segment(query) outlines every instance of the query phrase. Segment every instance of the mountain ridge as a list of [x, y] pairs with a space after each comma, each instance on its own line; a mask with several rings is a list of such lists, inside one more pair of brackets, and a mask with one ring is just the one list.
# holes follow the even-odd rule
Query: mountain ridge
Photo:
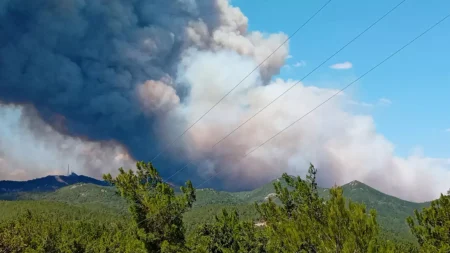
[[[46, 175], [48, 176], [33, 179], [20, 181], [16, 180], [0, 180], [0, 194], [19, 192], [50, 192], [55, 191], [64, 187], [80, 183], [91, 184], [102, 186], [111, 186], [107, 182], [83, 175], [79, 175], [73, 172], [69, 175]], [[279, 177], [263, 185], [252, 190], [232, 192], [217, 190], [213, 188], [204, 188], [196, 189], [204, 191], [209, 190], [221, 193], [229, 193], [245, 199], [250, 195], [257, 195], [253, 198], [259, 198], [258, 193], [267, 195], [273, 193], [273, 183], [277, 181], [283, 181], [283, 177]], [[377, 192], [405, 202], [419, 204], [425, 204], [431, 201], [417, 202], [403, 199], [383, 192], [361, 181], [355, 180], [340, 186], [346, 189], [353, 189], [357, 187], [368, 190]], [[321, 191], [327, 190], [330, 188], [324, 187], [318, 187]], [[178, 186], [170, 182], [167, 183], [176, 189]]]
[[[73, 175], [71, 176], [49, 176], [33, 180], [16, 182], [28, 183], [27, 187], [16, 187], [14, 192], [1, 192], [1, 188], [9, 181], [0, 181], [0, 196], [0, 200], [8, 200], [19, 203], [25, 201], [50, 202], [62, 202], [66, 204], [84, 207], [94, 210], [110, 210], [121, 213], [127, 213], [127, 202], [116, 194], [116, 189], [105, 182], [84, 176]], [[407, 217], [413, 215], [414, 210], [428, 206], [430, 202], [422, 203], [410, 202], [384, 193], [359, 181], [355, 180], [341, 186], [345, 197], [354, 202], [362, 203], [369, 209], [375, 209], [377, 213], [377, 220], [387, 236], [401, 238], [412, 241], [413, 237], [406, 222]], [[197, 189], [197, 200], [194, 204], [192, 210], [185, 214], [185, 219], [190, 230], [197, 224], [214, 220], [214, 214], [219, 214], [222, 209], [236, 209], [243, 218], [254, 220], [259, 217], [254, 204], [256, 202], [262, 203], [273, 196], [278, 204], [273, 185], [279, 178], [250, 191], [232, 192], [220, 191], [208, 188]], [[329, 197], [329, 189], [319, 187], [319, 195], [325, 199]], [[35, 187], [38, 182], [45, 183], [51, 182], [44, 187]], [[26, 189], [30, 187], [31, 191], [18, 191], [18, 189]]]
[[71, 185], [78, 183], [89, 183], [102, 186], [106, 186], [109, 184], [107, 182], [83, 175], [78, 175], [74, 173], [68, 175], [49, 175], [44, 177], [28, 180], [22, 181], [4, 180], [0, 180], [0, 193], [29, 192], [39, 192], [54, 191], [63, 187]]

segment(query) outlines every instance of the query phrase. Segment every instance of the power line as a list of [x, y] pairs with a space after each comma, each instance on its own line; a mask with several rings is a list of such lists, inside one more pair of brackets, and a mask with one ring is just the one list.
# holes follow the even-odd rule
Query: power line
[[[298, 81], [296, 82], [287, 89], [266, 105], [234, 129], [214, 144], [210, 149], [214, 148], [250, 121], [262, 112], [287, 93], [293, 88], [308, 77], [327, 62], [335, 56], [342, 51], [359, 38], [377, 24], [395, 10], [405, 2], [408, 0], [403, 0], [400, 2], [379, 18], [347, 43], [334, 53], [322, 62]], [[190, 161], [180, 169], [170, 176], [166, 180], [170, 179], [186, 168], [191, 164], [195, 166], [192, 161]]]
[[[260, 148], [275, 138], [288, 129], [307, 116], [326, 103], [341, 93], [353, 84], [355, 83], [374, 70], [394, 56], [413, 43], [431, 30], [450, 17], [450, 13], [448, 15], [438, 21], [423, 32], [411, 40], [403, 46], [390, 55], [370, 69], [353, 81], [348, 84], [337, 92], [324, 101], [302, 116], [287, 126], [265, 141], [249, 152], [244, 155], [239, 161], [241, 161]], [[196, 187], [197, 188], [201, 186], [219, 174], [223, 170], [219, 170], [219, 171], [209, 178]]]
[[178, 136], [168, 145], [159, 152], [151, 161], [152, 162], [156, 159], [169, 148], [179, 139], [182, 137], [194, 126], [210, 112], [220, 103], [232, 92], [240, 85], [253, 73], [273, 55], [293, 37], [318, 14], [333, 0], [329, 0], [318, 10], [305, 22], [293, 33], [281, 44], [270, 54], [258, 65], [247, 75], [237, 84], [230, 90], [217, 102], [201, 116], [192, 124]]
[[[361, 79], [384, 63], [397, 54], [423, 36], [437, 26], [450, 17], [450, 13], [448, 15], [438, 21], [428, 28], [423, 32], [411, 40], [403, 46], [390, 55], [370, 69], [362, 75], [347, 85], [314, 108], [307, 113], [302, 116], [280, 131], [259, 145], [254, 149], [243, 156], [240, 161], [241, 161], [249, 155], [278, 136], [279, 135], [307, 116], [336, 96], [345, 90], [353, 84]], [[198, 188], [209, 181], [221, 172], [220, 169], [217, 173], [200, 184], [194, 188]], [[136, 225], [138, 225], [151, 218], [150, 217], [144, 220], [143, 220]]]
[[[156, 159], [176, 142], [176, 141], [182, 137], [195, 125], [211, 111], [222, 101], [233, 91], [249, 77], [253, 73], [273, 55], [284, 45], [293, 37], [305, 26], [316, 16], [333, 0], [329, 0], [320, 8], [305, 22], [296, 30], [281, 44], [270, 54], [258, 65], [247, 75], [237, 84], [229, 91], [216, 103], [198, 119], [185, 130], [178, 136], [168, 145], [161, 150], [154, 158], [152, 158], [150, 162], [152, 162]], [[180, 170], [170, 177], [171, 178], [176, 174], [182, 170]], [[168, 179], [163, 181], [167, 181]]]

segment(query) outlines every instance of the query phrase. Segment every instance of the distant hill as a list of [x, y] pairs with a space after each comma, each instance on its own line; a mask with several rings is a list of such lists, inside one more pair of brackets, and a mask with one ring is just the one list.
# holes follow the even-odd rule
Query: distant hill
[[[424, 207], [429, 206], [431, 202], [421, 203], [416, 203], [403, 200], [383, 193], [359, 181], [354, 181], [342, 186], [344, 192], [344, 196], [352, 201], [364, 204], [368, 209], [376, 209], [379, 224], [383, 228], [385, 236], [391, 237], [400, 238], [410, 241], [414, 240], [413, 236], [410, 232], [409, 228], [406, 222], [406, 218], [413, 215], [416, 209], [420, 210]], [[284, 182], [282, 179], [277, 179], [271, 182], [251, 191], [239, 192], [219, 192], [211, 190], [203, 190], [197, 191], [198, 199], [202, 206], [207, 206], [211, 212], [215, 212], [216, 206], [224, 207], [225, 205], [236, 206], [242, 211], [244, 204], [253, 207], [253, 203], [266, 201], [268, 197], [274, 197], [275, 193], [273, 183], [277, 180]], [[325, 188], [319, 188], [319, 194], [326, 199], [329, 197], [329, 189]], [[250, 210], [246, 210], [243, 216], [250, 217], [255, 217], [256, 213]], [[198, 212], [206, 212], [204, 210]]]
[[[35, 200], [39, 202], [60, 202], [97, 211], [110, 210], [118, 214], [127, 214], [127, 204], [121, 197], [116, 194], [114, 187], [107, 186], [106, 182], [83, 176], [72, 175], [70, 176], [51, 176], [24, 182], [18, 182], [4, 181], [0, 182], [0, 199], [7, 200]], [[386, 237], [414, 241], [413, 237], [410, 233], [406, 221], [407, 217], [413, 215], [415, 209], [421, 209], [430, 204], [409, 202], [383, 193], [367, 185], [357, 181], [354, 181], [343, 186], [344, 195], [350, 200], [365, 204], [368, 209], [376, 209], [379, 221]], [[189, 231], [199, 223], [213, 221], [214, 215], [219, 214], [222, 208], [231, 209], [237, 209], [242, 218], [255, 220], [258, 216], [253, 203], [266, 201], [268, 197], [275, 197], [273, 183], [280, 178], [251, 191], [239, 192], [231, 192], [217, 191], [213, 189], [197, 189], [197, 200], [194, 204], [193, 209], [185, 214], [186, 225]], [[329, 197], [327, 188], [319, 188], [319, 194], [325, 199]]]
[[368, 209], [374, 209], [377, 211], [378, 221], [381, 227], [386, 231], [388, 235], [412, 240], [413, 237], [406, 222], [406, 218], [413, 215], [415, 209], [419, 210], [430, 205], [430, 202], [422, 203], [416, 203], [403, 200], [383, 193], [365, 184], [358, 181], [354, 181], [343, 186], [344, 196], [353, 201], [365, 204]]
[[0, 181], [0, 199], [15, 199], [18, 194], [26, 192], [51, 192], [64, 187], [79, 183], [86, 183], [93, 184], [101, 186], [106, 186], [109, 184], [107, 182], [99, 180], [89, 177], [73, 173], [67, 176], [59, 175], [51, 175], [44, 177], [26, 181]]

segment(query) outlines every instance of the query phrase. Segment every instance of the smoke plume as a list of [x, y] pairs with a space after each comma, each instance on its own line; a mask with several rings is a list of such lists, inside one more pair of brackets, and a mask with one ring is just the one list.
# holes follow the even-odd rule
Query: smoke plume
[[59, 175], [66, 172], [67, 164], [76, 169], [77, 173], [90, 175], [99, 178], [103, 177], [101, 172], [115, 172], [120, 167], [128, 167], [133, 166], [134, 161], [128, 154], [125, 148], [118, 144], [113, 142], [94, 142], [75, 137], [68, 137], [58, 132], [37, 117], [36, 111], [29, 107], [6, 106], [2, 106], [0, 110], [0, 138], [0, 179], [8, 179], [23, 180], [51, 174], [54, 175]]
[[[68, 162], [79, 169], [80, 173], [98, 177], [104, 172], [113, 172], [120, 166], [131, 167], [134, 160], [149, 160], [200, 117], [288, 38], [284, 33], [270, 34], [248, 30], [248, 17], [226, 0], [25, 0], [7, 1], [0, 2], [0, 100], [3, 104], [0, 108], [0, 178], [23, 179], [60, 171]], [[289, 93], [217, 146], [212, 145], [297, 81], [274, 79], [290, 54], [286, 43], [194, 127], [155, 163], [164, 176], [170, 176], [188, 161], [193, 161], [196, 166], [190, 166], [174, 179], [182, 181], [188, 177], [199, 183], [219, 171], [218, 179], [213, 181], [216, 188], [247, 189], [279, 176], [283, 172], [303, 175], [310, 161], [320, 169], [320, 183], [325, 186], [360, 180], [388, 193], [412, 200], [427, 200], [448, 188], [450, 160], [430, 158], [417, 154], [404, 158], [395, 156], [393, 144], [377, 133], [371, 116], [355, 114], [347, 106], [353, 100], [347, 93], [339, 96], [272, 141], [241, 160], [242, 156], [332, 95], [335, 90], [299, 84]]]

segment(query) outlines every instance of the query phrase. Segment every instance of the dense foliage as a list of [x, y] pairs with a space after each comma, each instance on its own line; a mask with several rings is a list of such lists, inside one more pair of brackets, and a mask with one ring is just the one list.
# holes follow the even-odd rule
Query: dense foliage
[[96, 211], [92, 212], [84, 208], [76, 207], [60, 203], [44, 202], [40, 203], [51, 207], [45, 210], [43, 205], [37, 205], [31, 202], [10, 203], [2, 205], [2, 211], [14, 210], [18, 207], [23, 208], [33, 209], [35, 212], [16, 210], [19, 212], [18, 217], [10, 217], [2, 216], [2, 221], [0, 224], [0, 253], [18, 253], [22, 252], [45, 253], [62, 252], [66, 253], [97, 252], [146, 252], [142, 242], [137, 239], [134, 231], [129, 229], [129, 222], [124, 217], [107, 212]]
[[450, 195], [442, 195], [439, 199], [432, 202], [430, 207], [424, 208], [422, 212], [416, 210], [415, 217], [409, 217], [408, 222], [412, 232], [416, 237], [421, 247], [421, 252], [450, 252]]
[[[284, 175], [281, 180], [274, 181], [271, 191], [268, 187], [245, 193], [233, 194], [208, 190], [195, 191], [189, 181], [177, 194], [171, 186], [164, 182], [152, 164], [139, 162], [136, 171], [125, 171], [121, 168], [117, 177], [105, 174], [104, 179], [115, 186], [107, 188], [92, 185], [81, 192], [82, 186], [69, 188], [83, 197], [54, 202], [66, 195], [64, 187], [56, 194], [45, 194], [33, 195], [31, 199], [42, 199], [38, 201], [10, 201], [0, 202], [0, 253], [39, 252], [59, 253], [78, 252], [190, 252], [198, 253], [295, 252], [450, 252], [450, 196], [443, 196], [408, 219], [412, 234], [417, 240], [416, 244], [395, 240], [381, 230], [375, 210], [368, 211], [364, 205], [344, 198], [346, 187], [334, 187], [326, 191], [317, 187], [316, 178], [317, 170], [311, 165], [306, 179]], [[276, 192], [265, 201], [249, 205], [244, 199], [256, 200], [268, 195], [274, 188]], [[103, 198], [109, 199], [98, 205], [93, 205], [91, 200]], [[128, 203], [129, 211], [124, 210], [120, 202]], [[394, 205], [397, 199], [385, 199]], [[364, 189], [371, 194], [379, 194], [369, 189]], [[363, 187], [355, 182], [352, 187]], [[194, 203], [200, 195], [201, 201]], [[118, 195], [111, 194], [116, 190]]]
[[256, 227], [253, 222], [241, 221], [237, 212], [229, 212], [224, 209], [221, 215], [215, 217], [215, 222], [211, 224], [204, 224], [197, 228], [197, 229], [190, 239], [190, 247], [193, 252], [200, 253], [229, 253], [234, 252], [239, 253], [243, 253], [247, 252], [251, 253], [266, 252], [267, 237], [264, 236], [263, 229]]
[[110, 174], [104, 176], [105, 180], [115, 186], [123, 197], [128, 200], [133, 222], [136, 227], [139, 240], [143, 242], [148, 252], [183, 252], [187, 249], [185, 239], [185, 229], [183, 223], [183, 215], [192, 205], [196, 198], [194, 189], [190, 181], [186, 182], [186, 187], [181, 187], [181, 195], [176, 196], [174, 190], [169, 184], [165, 183], [151, 163], [146, 164], [138, 161], [136, 173], [130, 169], [127, 173], [121, 167], [119, 170], [120, 174], [114, 179]]
[[379, 229], [376, 220], [376, 215], [373, 209], [368, 215], [364, 206], [351, 202], [346, 202], [342, 194], [342, 188], [336, 186], [330, 190], [330, 198], [326, 201], [319, 196], [315, 175], [317, 170], [311, 165], [307, 179], [303, 180], [299, 177], [294, 179], [286, 174], [282, 176], [293, 190], [281, 186], [280, 181], [275, 184], [276, 193], [283, 205], [277, 205], [271, 200], [258, 206], [263, 220], [267, 222], [267, 232], [270, 239], [267, 248], [269, 252], [373, 252], [375, 247]]

